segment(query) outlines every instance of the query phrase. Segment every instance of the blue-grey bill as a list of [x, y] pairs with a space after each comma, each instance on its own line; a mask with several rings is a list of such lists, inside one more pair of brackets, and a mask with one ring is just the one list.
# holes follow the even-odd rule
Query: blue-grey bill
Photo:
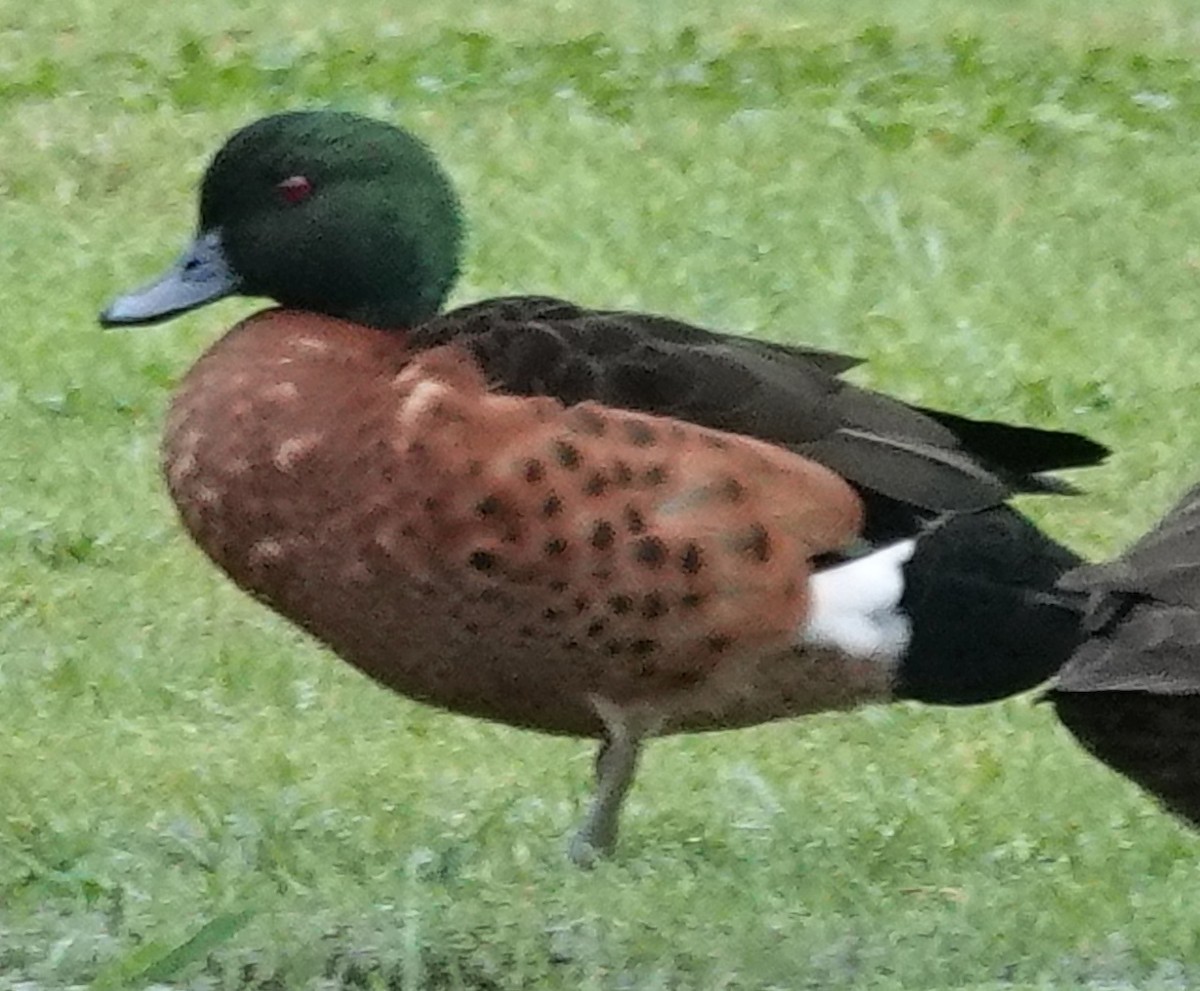
[[159, 322], [235, 293], [239, 290], [241, 280], [230, 266], [223, 249], [219, 229], [199, 234], [169, 270], [152, 283], [114, 299], [100, 315], [100, 323], [104, 326], [128, 326]]

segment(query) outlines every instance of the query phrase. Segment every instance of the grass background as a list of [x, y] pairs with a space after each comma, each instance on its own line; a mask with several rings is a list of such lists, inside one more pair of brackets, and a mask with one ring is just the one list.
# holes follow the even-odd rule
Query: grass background
[[193, 188], [207, 158], [231, 128], [274, 108], [334, 104], [407, 123], [438, 149], [461, 188], [473, 226], [460, 300], [520, 290], [669, 312], [715, 326], [846, 350], [872, 359], [857, 380], [930, 405], [1088, 432], [1116, 449], [1110, 464], [1078, 476], [1087, 496], [1026, 503], [1050, 531], [1091, 556], [1108, 555], [1143, 530], [1199, 472], [1196, 335], [1200, 290], [1200, 14], [1188, 0], [787, 2], [517, 0], [491, 4], [446, 0], [411, 10], [309, 1], [144, 6], [100, 0], [0, 3], [0, 645], [0, 988], [120, 987], [394, 989], [1188, 988], [1200, 983], [1197, 840], [1084, 754], [1030, 697], [967, 712], [895, 707], [653, 745], [629, 804], [618, 858], [589, 875], [567, 868], [563, 840], [587, 799], [589, 748], [436, 713], [379, 691], [229, 588], [182, 539], [156, 473], [156, 439], [172, 384], [204, 344], [253, 304], [231, 301], [162, 329], [101, 334], [93, 317], [106, 298], [154, 273], [178, 248], [194, 223]]

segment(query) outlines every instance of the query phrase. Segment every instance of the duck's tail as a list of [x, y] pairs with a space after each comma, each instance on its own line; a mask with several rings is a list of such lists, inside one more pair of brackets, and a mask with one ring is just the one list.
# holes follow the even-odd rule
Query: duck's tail
[[898, 672], [897, 697], [937, 704], [966, 705], [995, 701], [1038, 686], [1054, 675], [1081, 644], [1085, 596], [1058, 587], [1064, 576], [1083, 562], [1077, 555], [1048, 537], [1022, 515], [1007, 506], [981, 512], [954, 516], [935, 524], [918, 539], [916, 549], [905, 568], [905, 589], [900, 605], [908, 617], [912, 634]]
[[1151, 792], [1170, 810], [1200, 828], [1200, 484], [1191, 490], [1153, 529], [1114, 561], [1088, 565], [1008, 506], [949, 517], [922, 533], [901, 565], [899, 608], [907, 636], [899, 647], [895, 696], [928, 703], [966, 705], [995, 701], [1051, 681], [1045, 696], [1068, 729], [1095, 757]]
[[1063, 723], [1094, 756], [1155, 795], [1166, 807], [1200, 828], [1200, 486], [1195, 487], [1148, 533], [1112, 563], [1080, 566], [1066, 574], [1060, 584], [1066, 593], [1084, 597], [1081, 641], [1059, 672], [1047, 696]]

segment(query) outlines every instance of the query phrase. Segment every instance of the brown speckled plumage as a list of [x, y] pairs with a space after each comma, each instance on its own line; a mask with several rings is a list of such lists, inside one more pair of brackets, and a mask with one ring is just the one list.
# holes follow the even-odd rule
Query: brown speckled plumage
[[603, 735], [597, 704], [654, 712], [657, 732], [729, 727], [887, 697], [890, 671], [819, 650], [802, 656], [793, 646], [805, 616], [811, 559], [852, 541], [861, 523], [855, 492], [830, 471], [771, 445], [677, 421], [585, 404], [569, 408], [550, 398], [526, 399], [490, 393], [468, 354], [450, 346], [412, 353], [401, 334], [387, 334], [311, 314], [273, 310], [243, 322], [208, 352], [183, 381], [169, 417], [164, 466], [172, 495], [197, 543], [240, 585], [301, 625], [372, 677], [412, 697], [466, 713], [558, 733]]

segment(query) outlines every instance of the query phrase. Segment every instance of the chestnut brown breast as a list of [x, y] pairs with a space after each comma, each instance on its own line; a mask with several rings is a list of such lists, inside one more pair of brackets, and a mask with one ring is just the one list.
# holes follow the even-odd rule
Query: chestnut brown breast
[[664, 709], [664, 730], [716, 728], [843, 705], [887, 693], [887, 675], [837, 656], [797, 652], [792, 645], [806, 614], [811, 558], [852, 541], [860, 525], [860, 504], [853, 490], [829, 470], [771, 445], [677, 421], [585, 404], [567, 408], [555, 400], [492, 393], [466, 353], [449, 346], [413, 352], [402, 334], [385, 333], [306, 313], [271, 309], [243, 322], [210, 349], [185, 378], [169, 416], [164, 449], [165, 476], [185, 524], [201, 548], [240, 585], [374, 678], [407, 696], [460, 712], [552, 732], [591, 735], [601, 732], [594, 701]]

